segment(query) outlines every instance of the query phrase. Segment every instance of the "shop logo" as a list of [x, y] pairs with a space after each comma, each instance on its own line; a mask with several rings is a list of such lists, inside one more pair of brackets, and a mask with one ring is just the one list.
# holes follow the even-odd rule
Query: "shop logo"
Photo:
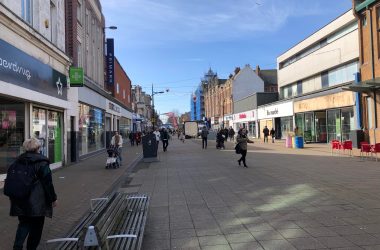
[[267, 114], [268, 116], [271, 115], [277, 115], [278, 113], [278, 109], [277, 108], [271, 111], [267, 110]]
[[58, 95], [61, 95], [62, 97], [63, 93], [63, 86], [61, 82], [60, 77], [59, 77], [57, 82], [56, 83], [57, 88], [58, 92]]
[[239, 119], [243, 119], [246, 118], [246, 114], [245, 113], [243, 114], [239, 114]]
[[13, 70], [15, 72], [20, 75], [25, 76], [28, 81], [30, 80], [31, 76], [31, 74], [29, 70], [17, 65], [17, 62], [13, 62], [13, 63], [6, 60], [7, 59], [0, 58], [0, 66], [11, 71]]

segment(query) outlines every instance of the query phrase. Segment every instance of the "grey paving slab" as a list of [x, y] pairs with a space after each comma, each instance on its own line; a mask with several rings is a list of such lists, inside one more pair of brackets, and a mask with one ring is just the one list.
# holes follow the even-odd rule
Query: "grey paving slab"
[[259, 242], [263, 247], [266, 250], [295, 250], [297, 249], [286, 240], [268, 240], [266, 241], [259, 241]]
[[258, 242], [246, 242], [244, 243], [236, 243], [230, 244], [232, 249], [235, 250], [264, 250]]

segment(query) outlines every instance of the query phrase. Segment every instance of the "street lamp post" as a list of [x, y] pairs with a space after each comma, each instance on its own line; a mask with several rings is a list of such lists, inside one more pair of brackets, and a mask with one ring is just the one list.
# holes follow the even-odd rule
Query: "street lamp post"
[[[152, 120], [152, 129], [154, 132], [155, 128], [155, 118], [156, 120], [155, 113], [154, 99], [154, 95], [159, 94], [161, 94], [165, 92], [163, 91], [154, 92], [153, 85], [152, 83], [152, 111], [153, 115]], [[168, 93], [168, 90], [167, 91]]]

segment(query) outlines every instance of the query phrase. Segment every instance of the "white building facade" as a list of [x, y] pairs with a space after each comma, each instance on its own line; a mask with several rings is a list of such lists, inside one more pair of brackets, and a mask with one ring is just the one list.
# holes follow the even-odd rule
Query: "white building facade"
[[22, 1], [0, 0], [0, 133], [0, 179], [4, 178], [8, 166], [22, 151], [22, 144], [25, 139], [32, 137], [39, 139], [42, 145], [41, 153], [47, 156], [51, 162], [51, 168], [63, 166], [67, 160], [67, 135], [71, 128], [70, 119], [77, 116], [77, 93], [75, 89], [68, 88], [67, 81], [69, 67], [71, 63], [69, 58], [65, 54], [65, 39], [64, 0], [28, 0]]

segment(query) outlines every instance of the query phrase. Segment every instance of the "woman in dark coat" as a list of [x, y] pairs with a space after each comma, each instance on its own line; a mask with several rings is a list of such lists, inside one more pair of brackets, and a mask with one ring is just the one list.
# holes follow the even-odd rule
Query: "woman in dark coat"
[[57, 198], [52, 181], [52, 174], [49, 165], [49, 160], [44, 156], [38, 153], [40, 148], [40, 145], [38, 140], [34, 138], [25, 141], [23, 145], [25, 152], [18, 157], [15, 164], [27, 164], [29, 167], [34, 168], [34, 172], [36, 180], [31, 192], [30, 196], [22, 200], [18, 200], [10, 198], [11, 203], [10, 214], [12, 216], [18, 216], [19, 222], [13, 248], [14, 250], [18, 249], [22, 250], [24, 241], [28, 236], [27, 243], [27, 250], [37, 249], [41, 238], [45, 217], [52, 218], [53, 209], [57, 204]]
[[253, 143], [253, 141], [249, 140], [248, 136], [247, 135], [247, 130], [244, 128], [239, 130], [236, 140], [240, 147], [240, 152], [242, 156], [241, 157], [238, 161], [238, 162], [240, 166], [242, 161], [244, 165], [247, 169], [246, 161], [247, 147], [247, 143]]

